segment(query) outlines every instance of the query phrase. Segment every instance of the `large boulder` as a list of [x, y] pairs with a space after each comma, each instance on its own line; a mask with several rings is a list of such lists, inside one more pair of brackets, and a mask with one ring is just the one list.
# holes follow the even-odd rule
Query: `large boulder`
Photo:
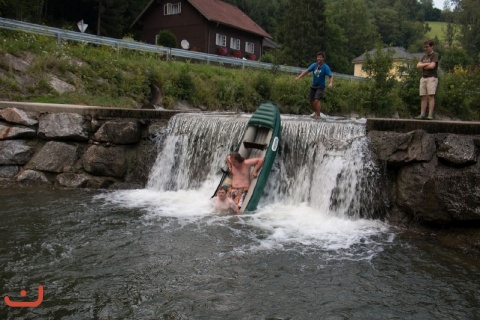
[[68, 171], [72, 168], [77, 158], [77, 147], [66, 143], [52, 141], [48, 141], [43, 147], [31, 160], [28, 164], [28, 168], [43, 171], [54, 172], [58, 173]]
[[435, 137], [422, 130], [416, 130], [408, 133], [402, 133], [379, 131], [375, 131], [369, 132], [370, 147], [378, 159], [392, 166], [398, 166], [413, 162], [421, 162], [430, 161], [433, 157], [436, 149], [435, 144]]
[[114, 178], [106, 177], [98, 177], [89, 175], [85, 173], [78, 173], [80, 174], [72, 173], [63, 173], [56, 176], [55, 183], [63, 187], [74, 188], [107, 188], [111, 185], [117, 181]]
[[0, 178], [12, 178], [19, 172], [20, 168], [19, 166], [0, 166]]
[[87, 141], [89, 136], [88, 131], [90, 125], [82, 115], [70, 113], [57, 113], [53, 114], [48, 114], [41, 117], [40, 118], [38, 130], [38, 135], [40, 138], [53, 140], [57, 139], [83, 141]]
[[83, 157], [83, 167], [85, 171], [93, 175], [102, 176], [108, 176], [122, 178], [125, 176], [127, 169], [126, 156], [125, 158], [126, 153], [125, 148], [120, 146], [108, 147], [97, 145], [93, 145], [88, 148]]
[[35, 154], [35, 149], [26, 144], [25, 140], [6, 140], [4, 141], [0, 141], [0, 165], [25, 165], [31, 158]]
[[0, 110], [0, 118], [1, 118], [10, 123], [12, 123], [19, 124], [27, 126], [33, 126], [38, 124], [38, 120], [32, 115], [27, 114], [26, 112], [20, 109], [16, 108], [7, 108]]
[[100, 127], [93, 137], [93, 140], [100, 142], [109, 142], [115, 144], [131, 144], [136, 143], [140, 140], [141, 134], [140, 127], [137, 121], [107, 121]]
[[466, 166], [474, 164], [477, 162], [477, 153], [473, 137], [469, 136], [455, 135], [452, 134], [447, 136], [441, 143], [437, 151], [437, 156], [442, 160], [451, 165], [456, 166]]
[[480, 164], [478, 160], [478, 139], [473, 137], [451, 134], [429, 134], [420, 129], [407, 133], [371, 131], [368, 135], [371, 148], [377, 160], [387, 166], [387, 171], [394, 187], [392, 195], [393, 207], [395, 212], [400, 211], [415, 221], [439, 224], [463, 223], [471, 221], [480, 221]]
[[0, 123], [0, 140], [12, 139], [27, 138], [32, 138], [36, 137], [36, 130], [27, 127], [6, 125], [2, 123]]
[[50, 182], [44, 173], [33, 170], [24, 170], [18, 174], [15, 179], [18, 182], [26, 184], [49, 184]]

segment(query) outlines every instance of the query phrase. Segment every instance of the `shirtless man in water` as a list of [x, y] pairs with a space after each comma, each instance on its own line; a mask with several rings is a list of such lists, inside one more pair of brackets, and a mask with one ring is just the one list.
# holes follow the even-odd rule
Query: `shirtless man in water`
[[263, 159], [261, 158], [244, 159], [238, 152], [232, 152], [226, 159], [229, 169], [233, 176], [231, 190], [229, 191], [229, 195], [235, 202], [239, 208], [242, 206], [245, 197], [248, 191], [250, 184], [250, 171], [251, 167], [255, 167], [252, 173], [252, 177], [256, 178], [263, 163]]
[[239, 213], [239, 209], [235, 203], [232, 199], [227, 197], [227, 193], [230, 187], [223, 185], [217, 190], [217, 195], [213, 200], [213, 206], [215, 211], [219, 213]]

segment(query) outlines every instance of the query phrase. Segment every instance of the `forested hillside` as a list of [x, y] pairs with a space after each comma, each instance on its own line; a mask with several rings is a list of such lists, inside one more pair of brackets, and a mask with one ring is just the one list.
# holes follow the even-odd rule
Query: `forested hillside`
[[[428, 21], [442, 21], [447, 23], [444, 31], [444, 41], [435, 38], [436, 50], [441, 52], [443, 57], [450, 55], [459, 57], [457, 64], [465, 67], [479, 62], [480, 40], [480, 8], [477, 0], [451, 0], [446, 2], [451, 5], [442, 11], [433, 7], [433, 0], [271, 0], [267, 1], [251, 0], [224, 0], [237, 6], [273, 36], [280, 48], [267, 57], [271, 62], [296, 66], [304, 66], [313, 60], [315, 51], [322, 50], [327, 51], [327, 61], [336, 72], [349, 74], [353, 73], [352, 59], [375, 47], [379, 43], [383, 46], [399, 46], [414, 52], [421, 52], [423, 43], [430, 29]], [[89, 26], [86, 32], [120, 39], [128, 35], [137, 38], [139, 30], [131, 29], [131, 24], [151, 0], [0, 0], [0, 16], [15, 19], [70, 29], [76, 29], [76, 23], [83, 19]], [[447, 59], [447, 69], [454, 68]]]

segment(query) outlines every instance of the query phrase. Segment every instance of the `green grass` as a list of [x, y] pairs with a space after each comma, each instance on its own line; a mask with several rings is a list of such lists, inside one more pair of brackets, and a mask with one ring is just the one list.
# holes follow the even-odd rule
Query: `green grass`
[[429, 22], [427, 22], [432, 30], [427, 33], [427, 37], [430, 39], [435, 39], [436, 36], [440, 41], [444, 41], [445, 39], [445, 34], [444, 30], [446, 30], [447, 24], [446, 22], [427, 21]]
[[[310, 76], [296, 82], [294, 74], [280, 72], [275, 69], [270, 70], [246, 68], [242, 69], [173, 60], [165, 61], [165, 56], [123, 49], [119, 55], [112, 47], [69, 42], [58, 43], [55, 38], [10, 31], [0, 31], [0, 100], [63, 103], [128, 108], [137, 108], [150, 102], [156, 89], [163, 95], [162, 106], [168, 109], [174, 107], [177, 101], [187, 101], [193, 106], [208, 110], [239, 110], [251, 113], [263, 100], [270, 100], [277, 104], [283, 114], [311, 114], [308, 97]], [[388, 116], [396, 112], [405, 117], [417, 116], [419, 107], [418, 86], [418, 70], [411, 69], [412, 78], [396, 85], [393, 90], [373, 81], [359, 82], [337, 79], [333, 89], [326, 90], [325, 99], [322, 103], [322, 112], [332, 115], [347, 115], [353, 113], [359, 116], [373, 115]], [[466, 70], [461, 73], [445, 74], [440, 82], [437, 99], [438, 110], [445, 114], [457, 115], [463, 119], [479, 120], [480, 95], [471, 95], [478, 87], [480, 73]], [[52, 75], [74, 86], [77, 91], [63, 94], [55, 91], [48, 80]], [[29, 62], [28, 68], [22, 72], [11, 67], [11, 63], [4, 58], [7, 52]], [[433, 23], [433, 31], [442, 34], [441, 23]]]

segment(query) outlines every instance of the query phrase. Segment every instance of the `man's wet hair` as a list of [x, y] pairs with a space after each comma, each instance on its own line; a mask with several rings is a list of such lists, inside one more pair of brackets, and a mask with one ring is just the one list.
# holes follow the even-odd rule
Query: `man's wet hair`
[[230, 157], [231, 157], [237, 161], [237, 162], [242, 163], [245, 159], [237, 152], [232, 152], [231, 154], [230, 152]]

